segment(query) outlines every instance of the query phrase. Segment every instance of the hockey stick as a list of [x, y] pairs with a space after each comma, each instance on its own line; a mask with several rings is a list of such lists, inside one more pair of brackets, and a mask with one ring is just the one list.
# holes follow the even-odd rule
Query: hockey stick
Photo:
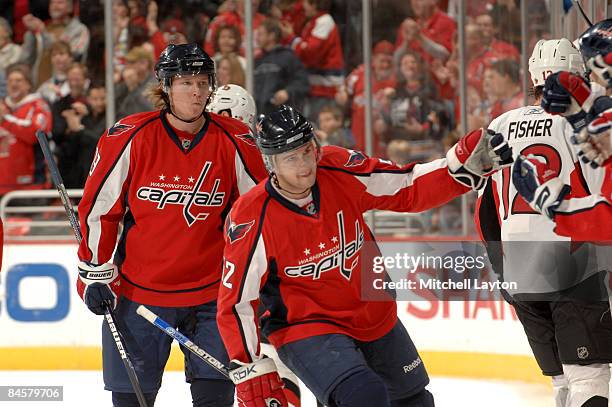
[[589, 26], [593, 26], [593, 24], [584, 11], [580, 3], [580, 0], [573, 0], [573, 2], [578, 8], [581, 14]]
[[[80, 245], [82, 239], [82, 233], [68, 194], [64, 185], [62, 177], [52, 155], [47, 136], [42, 130], [37, 130], [36, 135], [49, 169], [52, 180], [58, 191], [65, 210], [68, 217], [76, 239]], [[127, 373], [132, 386], [137, 397], [140, 407], [148, 407], [132, 363], [128, 356], [117, 328], [117, 324], [107, 304], [104, 316], [109, 328]]]
[[195, 344], [188, 338], [171, 326], [165, 321], [158, 316], [143, 305], [141, 305], [137, 308], [136, 312], [152, 324], [176, 340], [206, 363], [218, 371], [225, 376], [229, 378], [229, 371], [221, 362]]

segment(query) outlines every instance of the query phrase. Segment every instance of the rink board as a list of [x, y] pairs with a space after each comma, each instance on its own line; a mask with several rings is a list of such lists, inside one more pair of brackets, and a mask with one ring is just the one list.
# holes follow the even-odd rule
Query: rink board
[[[81, 302], [75, 289], [76, 267], [76, 246], [65, 244], [5, 244], [0, 286], [0, 370], [14, 370], [101, 369], [100, 340], [102, 318], [92, 315]], [[431, 375], [537, 381], [545, 381], [533, 359], [522, 328], [509, 306], [502, 301], [456, 301], [450, 302], [421, 301], [398, 303], [398, 312], [420, 352]], [[177, 346], [172, 353], [168, 368], [182, 370], [182, 355]]]

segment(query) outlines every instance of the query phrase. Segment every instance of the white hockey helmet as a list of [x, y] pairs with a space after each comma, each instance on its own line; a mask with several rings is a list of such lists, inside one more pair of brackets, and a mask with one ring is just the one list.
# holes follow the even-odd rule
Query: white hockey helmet
[[561, 71], [567, 71], [578, 74], [584, 75], [585, 70], [582, 56], [576, 47], [566, 37], [561, 39], [545, 40], [538, 41], [529, 60], [529, 70], [534, 87], [543, 86], [546, 79], [549, 75]]
[[211, 101], [207, 107], [207, 111], [219, 114], [226, 112], [233, 118], [240, 120], [252, 129], [255, 129], [256, 113], [256, 106], [253, 98], [243, 87], [236, 85], [231, 84], [220, 87], [216, 90]]

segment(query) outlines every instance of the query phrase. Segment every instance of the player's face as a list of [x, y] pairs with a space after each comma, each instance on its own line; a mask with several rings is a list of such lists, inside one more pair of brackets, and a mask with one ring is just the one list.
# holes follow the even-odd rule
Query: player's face
[[179, 76], [173, 79], [170, 91], [171, 99], [175, 113], [182, 117], [188, 118], [197, 116], [202, 112], [209, 94], [209, 88], [208, 75], [204, 74]]
[[275, 172], [280, 185], [285, 190], [296, 193], [307, 190], [314, 185], [316, 178], [317, 156], [317, 148], [313, 141], [294, 150], [274, 156], [275, 168]]

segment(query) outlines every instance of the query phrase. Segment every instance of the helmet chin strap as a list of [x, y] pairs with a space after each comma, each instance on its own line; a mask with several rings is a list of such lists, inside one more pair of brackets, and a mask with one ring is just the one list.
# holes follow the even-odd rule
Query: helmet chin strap
[[[308, 192], [313, 188], [309, 187], [300, 192], [292, 192], [288, 190], [281, 187], [277, 177], [275, 173], [271, 174], [273, 184], [279, 191], [283, 191], [285, 193], [289, 195], [294, 195], [297, 197], [302, 195]], [[298, 198], [297, 198], [289, 197], [295, 199], [300, 199]]]
[[169, 107], [168, 112], [177, 119], [185, 123], [192, 123], [196, 121], [201, 117], [203, 116], [204, 112], [204, 110], [198, 115], [191, 119], [189, 119], [187, 120], [180, 117], [176, 114], [173, 111], [171, 107]]

